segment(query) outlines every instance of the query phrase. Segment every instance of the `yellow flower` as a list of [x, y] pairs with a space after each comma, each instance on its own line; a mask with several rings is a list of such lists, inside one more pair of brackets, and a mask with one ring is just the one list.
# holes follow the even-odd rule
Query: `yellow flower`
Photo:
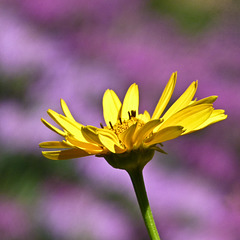
[[198, 81], [193, 82], [171, 107], [163, 114], [164, 111], [173, 93], [176, 83], [177, 73], [173, 73], [165, 88], [151, 117], [147, 110], [142, 114], [138, 113], [139, 103], [139, 92], [138, 87], [135, 83], [130, 86], [125, 96], [123, 104], [113, 90], [106, 90], [103, 97], [103, 113], [106, 125], [99, 128], [92, 126], [85, 126], [79, 123], [74, 119], [65, 102], [61, 98], [61, 105], [64, 115], [59, 114], [52, 110], [47, 110], [50, 117], [64, 130], [60, 130], [43, 119], [42, 122], [49, 128], [66, 139], [62, 141], [41, 142], [39, 147], [51, 149], [59, 149], [61, 150], [45, 151], [42, 152], [45, 157], [50, 159], [57, 160], [76, 158], [91, 155], [102, 156], [114, 167], [126, 169], [133, 167], [137, 164], [143, 168], [146, 163], [151, 159], [155, 150], [165, 153], [159, 146], [164, 142], [201, 129], [219, 121], [225, 120], [228, 116], [224, 114], [224, 110], [213, 108], [213, 103], [217, 98], [217, 96], [212, 96], [199, 100], [193, 99], [197, 89]]

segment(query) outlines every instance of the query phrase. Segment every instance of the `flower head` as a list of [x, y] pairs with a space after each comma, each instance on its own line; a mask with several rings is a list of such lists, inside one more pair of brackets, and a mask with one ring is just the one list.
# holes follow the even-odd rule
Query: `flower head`
[[62, 141], [41, 142], [39, 147], [60, 150], [46, 151], [42, 152], [45, 157], [50, 159], [57, 160], [76, 158], [91, 155], [102, 156], [114, 167], [128, 170], [137, 166], [143, 168], [148, 161], [153, 157], [155, 150], [160, 152], [165, 153], [159, 146], [164, 142], [201, 129], [219, 121], [226, 119], [227, 115], [224, 114], [224, 110], [213, 108], [213, 103], [217, 98], [217, 96], [212, 96], [199, 100], [193, 98], [196, 93], [198, 82], [194, 81], [163, 115], [163, 112], [169, 102], [175, 88], [177, 73], [173, 73], [164, 90], [151, 117], [147, 110], [142, 114], [138, 113], [139, 103], [139, 92], [138, 87], [135, 83], [130, 86], [125, 96], [123, 104], [113, 90], [106, 90], [103, 97], [103, 113], [106, 125], [100, 124], [101, 128], [90, 126], [85, 126], [79, 123], [74, 119], [65, 102], [61, 98], [61, 105], [64, 115], [59, 114], [52, 110], [47, 110], [50, 117], [64, 130], [60, 130], [43, 119], [42, 122], [49, 128], [66, 139]]

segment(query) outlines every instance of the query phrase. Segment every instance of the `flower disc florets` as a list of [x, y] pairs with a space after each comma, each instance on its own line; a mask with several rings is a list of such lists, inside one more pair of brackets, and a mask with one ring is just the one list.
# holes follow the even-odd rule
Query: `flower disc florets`
[[[117, 121], [115, 125], [112, 125], [111, 121], [110, 123], [109, 121], [110, 127], [103, 127], [102, 123], [101, 125], [103, 129], [104, 128], [112, 131], [118, 136], [124, 132], [128, 129], [133, 125], [136, 124], [136, 128], [140, 129], [145, 123], [142, 120], [138, 119], [135, 117], [136, 115], [135, 111], [131, 111], [131, 115], [129, 111], [129, 119], [127, 120], [122, 121], [120, 117], [118, 121]], [[121, 141], [119, 138], [119, 142], [121, 143]]]

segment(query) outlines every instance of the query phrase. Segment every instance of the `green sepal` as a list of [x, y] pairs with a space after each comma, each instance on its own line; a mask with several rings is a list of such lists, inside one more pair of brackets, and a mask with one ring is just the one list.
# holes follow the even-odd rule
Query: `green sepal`
[[104, 157], [106, 160], [112, 167], [120, 169], [123, 169], [127, 171], [130, 171], [137, 168], [139, 169], [143, 169], [146, 164], [153, 158], [154, 154], [154, 150], [150, 149], [140, 148], [138, 149], [123, 153], [120, 154], [112, 153], [105, 155], [104, 156]]

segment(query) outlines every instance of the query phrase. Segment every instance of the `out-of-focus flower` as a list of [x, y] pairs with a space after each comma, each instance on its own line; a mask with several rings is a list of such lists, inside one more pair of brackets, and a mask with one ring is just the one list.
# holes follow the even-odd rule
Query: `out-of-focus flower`
[[26, 215], [23, 208], [22, 208], [13, 202], [9, 200], [8, 201], [1, 199], [0, 202], [0, 231], [1, 239], [5, 240], [10, 239], [26, 239], [29, 233], [30, 228], [29, 227], [29, 223]]
[[[64, 21], [64, 27], [61, 23], [61, 28], [66, 27], [66, 25], [71, 26], [74, 24], [75, 26], [83, 22], [87, 22], [87, 20], [102, 20], [109, 19], [109, 17], [114, 17], [122, 9], [123, 5], [127, 3], [126, 0], [122, 0], [111, 2], [104, 0], [100, 2], [96, 0], [91, 1], [91, 2], [83, 0], [57, 0], [53, 3], [52, 1], [46, 0], [38, 0], [34, 1], [28, 0], [24, 0], [20, 2], [15, 0], [12, 0], [12, 2], [28, 15], [35, 20], [45, 23], [57, 25]], [[10, 4], [7, 0], [5, 4]]]
[[51, 183], [47, 185], [39, 201], [38, 210], [39, 221], [43, 224], [48, 232], [56, 238], [77, 239], [88, 239], [109, 240], [114, 239], [119, 240], [124, 239], [129, 240], [134, 239], [134, 228], [127, 216], [125, 216], [124, 211], [117, 207], [112, 203], [107, 204], [92, 192], [88, 190], [72, 184], [63, 183], [56, 185]]
[[40, 147], [54, 149], [52, 148], [66, 149], [55, 151], [43, 151], [43, 155], [49, 159], [58, 160], [82, 157], [91, 155], [103, 156], [114, 167], [122, 169], [132, 169], [138, 166], [142, 169], [149, 160], [153, 157], [154, 151], [165, 152], [156, 145], [158, 144], [201, 129], [219, 121], [226, 119], [227, 115], [224, 114], [224, 110], [214, 110], [213, 103], [218, 97], [212, 96], [199, 100], [192, 100], [197, 89], [197, 81], [192, 83], [173, 105], [168, 109], [164, 115], [160, 118], [168, 103], [169, 102], [175, 87], [177, 74], [173, 73], [161, 96], [152, 116], [146, 111], [142, 114], [138, 114], [139, 102], [139, 93], [137, 84], [133, 84], [129, 87], [122, 104], [115, 92], [108, 89], [103, 96], [103, 114], [107, 127], [100, 124], [102, 128], [98, 128], [91, 126], [85, 126], [75, 121], [65, 102], [61, 99], [61, 105], [65, 116], [61, 115], [50, 109], [48, 113], [52, 119], [58, 123], [65, 131], [60, 130], [43, 119], [42, 122], [49, 128], [65, 138], [62, 142], [58, 141], [45, 142], [40, 143]]
[[[238, 158], [231, 150], [228, 146], [221, 146], [217, 139], [215, 140], [213, 135], [212, 137], [210, 132], [204, 141], [201, 139], [195, 139], [196, 143], [193, 147], [191, 139], [184, 139], [184, 141], [176, 143], [175, 145], [177, 149], [176, 151], [181, 151], [182, 157], [184, 161], [191, 165], [195, 165], [198, 169], [203, 175], [207, 175], [211, 178], [216, 179], [224, 184], [227, 182], [232, 182], [236, 181], [236, 177], [239, 175], [237, 166], [238, 162]], [[215, 142], [215, 144], [212, 143]], [[211, 161], [208, 160], [211, 159]]]

